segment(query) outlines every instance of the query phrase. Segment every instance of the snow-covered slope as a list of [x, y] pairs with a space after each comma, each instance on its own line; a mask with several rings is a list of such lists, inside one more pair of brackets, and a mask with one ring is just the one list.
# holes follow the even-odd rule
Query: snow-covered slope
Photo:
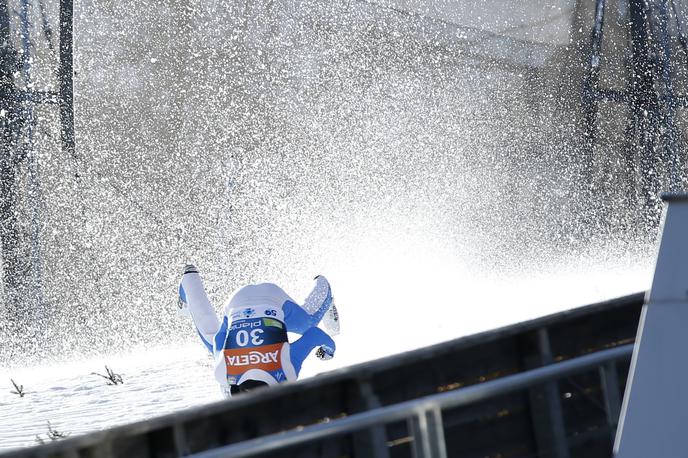
[[[36, 445], [36, 435], [47, 441], [48, 423], [57, 432], [76, 435], [167, 413], [188, 407], [219, 400], [221, 396], [218, 388], [210, 374], [210, 362], [200, 346], [190, 345], [186, 347], [153, 349], [133, 355], [110, 357], [53, 366], [41, 366], [24, 369], [0, 369], [0, 451], [16, 447]], [[106, 374], [105, 364], [116, 373], [121, 375], [124, 383], [115, 386], [107, 384], [107, 380], [91, 373]], [[26, 392], [23, 398], [10, 392], [14, 390], [9, 377], [22, 386]]]

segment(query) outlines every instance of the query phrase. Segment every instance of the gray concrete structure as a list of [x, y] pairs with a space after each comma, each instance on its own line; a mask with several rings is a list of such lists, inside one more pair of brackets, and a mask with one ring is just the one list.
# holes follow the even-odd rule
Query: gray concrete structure
[[641, 316], [636, 346], [634, 352], [614, 451], [617, 458], [646, 458], [652, 456], [680, 457], [686, 455], [686, 441], [685, 426], [688, 422], [686, 383], [688, 379], [688, 364], [682, 356], [688, 345], [688, 261], [688, 194], [665, 195], [666, 207], [663, 222], [663, 232], [658, 254], [653, 283]]

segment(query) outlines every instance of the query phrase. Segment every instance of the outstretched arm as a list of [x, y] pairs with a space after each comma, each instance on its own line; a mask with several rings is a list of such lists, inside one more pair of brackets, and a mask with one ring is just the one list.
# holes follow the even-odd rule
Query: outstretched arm
[[319, 328], [313, 327], [303, 333], [300, 338], [290, 345], [290, 358], [298, 377], [303, 362], [313, 349], [320, 347], [328, 357], [332, 357], [336, 348], [334, 341], [329, 335]]
[[179, 293], [180, 299], [188, 304], [188, 308], [199, 335], [205, 345], [212, 354], [213, 351], [213, 339], [219, 328], [220, 324], [214, 308], [209, 300], [197, 269], [192, 265], [187, 265], [179, 287]]
[[291, 332], [302, 334], [310, 328], [317, 326], [331, 305], [333, 301], [331, 290], [329, 283], [323, 275], [316, 277], [316, 284], [312, 291], [306, 298], [302, 307], [294, 302], [289, 300], [284, 303], [282, 308], [284, 313], [287, 329]]

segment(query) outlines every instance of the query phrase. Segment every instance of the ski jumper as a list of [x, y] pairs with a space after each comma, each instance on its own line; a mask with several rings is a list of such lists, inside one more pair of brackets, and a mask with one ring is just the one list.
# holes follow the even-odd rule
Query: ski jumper
[[[332, 303], [332, 295], [326, 279], [321, 276], [316, 278], [316, 285], [303, 304], [315, 312], [310, 314], [294, 301], [277, 284], [265, 283], [246, 286], [238, 290], [225, 305], [222, 319], [219, 319], [207, 296], [198, 271], [187, 271], [183, 276], [179, 290], [180, 298], [188, 304], [188, 308], [199, 336], [206, 347], [216, 357], [215, 376], [225, 392], [230, 385], [238, 385], [247, 380], [256, 380], [272, 385], [289, 380], [296, 380], [305, 359], [313, 349], [321, 347], [331, 356], [337, 347], [331, 337], [317, 326]], [[302, 335], [293, 344], [288, 341], [287, 331]], [[316, 294], [325, 288], [326, 294]]]

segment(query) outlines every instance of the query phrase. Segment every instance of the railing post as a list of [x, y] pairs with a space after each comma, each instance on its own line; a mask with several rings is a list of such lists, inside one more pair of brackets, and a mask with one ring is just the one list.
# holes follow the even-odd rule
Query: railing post
[[[566, 437], [563, 413], [559, 393], [558, 381], [550, 381], [540, 386], [534, 386], [529, 391], [529, 398], [533, 428], [538, 452], [542, 458], [569, 458], [569, 451]], [[540, 366], [552, 363], [554, 358], [552, 352], [547, 328], [541, 328], [537, 330], [538, 362]]]
[[[373, 458], [389, 458], [389, 451], [386, 442], [386, 433], [385, 424], [374, 426], [368, 429], [354, 433], [353, 438], [354, 449], [357, 456], [365, 456]], [[359, 380], [356, 384], [361, 403], [365, 406], [365, 410], [370, 410], [382, 407], [369, 381], [367, 380]]]
[[408, 420], [410, 432], [413, 438], [412, 447], [413, 458], [447, 458], [446, 445], [445, 441], [441, 410], [437, 405], [429, 410], [424, 410], [419, 412]]
[[172, 428], [172, 433], [174, 442], [175, 450], [179, 456], [184, 456], [190, 453], [187, 439], [186, 435], [186, 431], [182, 422], [176, 422]]
[[608, 424], [611, 430], [612, 442], [617, 427], [621, 408], [621, 399], [619, 391], [619, 380], [615, 362], [611, 362], [599, 367], [599, 372], [604, 398]]
[[429, 458], [430, 454], [428, 446], [426, 419], [424, 413], [420, 412], [408, 419], [409, 432], [412, 438], [412, 458]]
[[447, 458], [446, 445], [444, 434], [444, 430], [441, 409], [437, 406], [426, 412], [428, 428], [428, 435], [430, 440], [431, 456], [437, 458]]

